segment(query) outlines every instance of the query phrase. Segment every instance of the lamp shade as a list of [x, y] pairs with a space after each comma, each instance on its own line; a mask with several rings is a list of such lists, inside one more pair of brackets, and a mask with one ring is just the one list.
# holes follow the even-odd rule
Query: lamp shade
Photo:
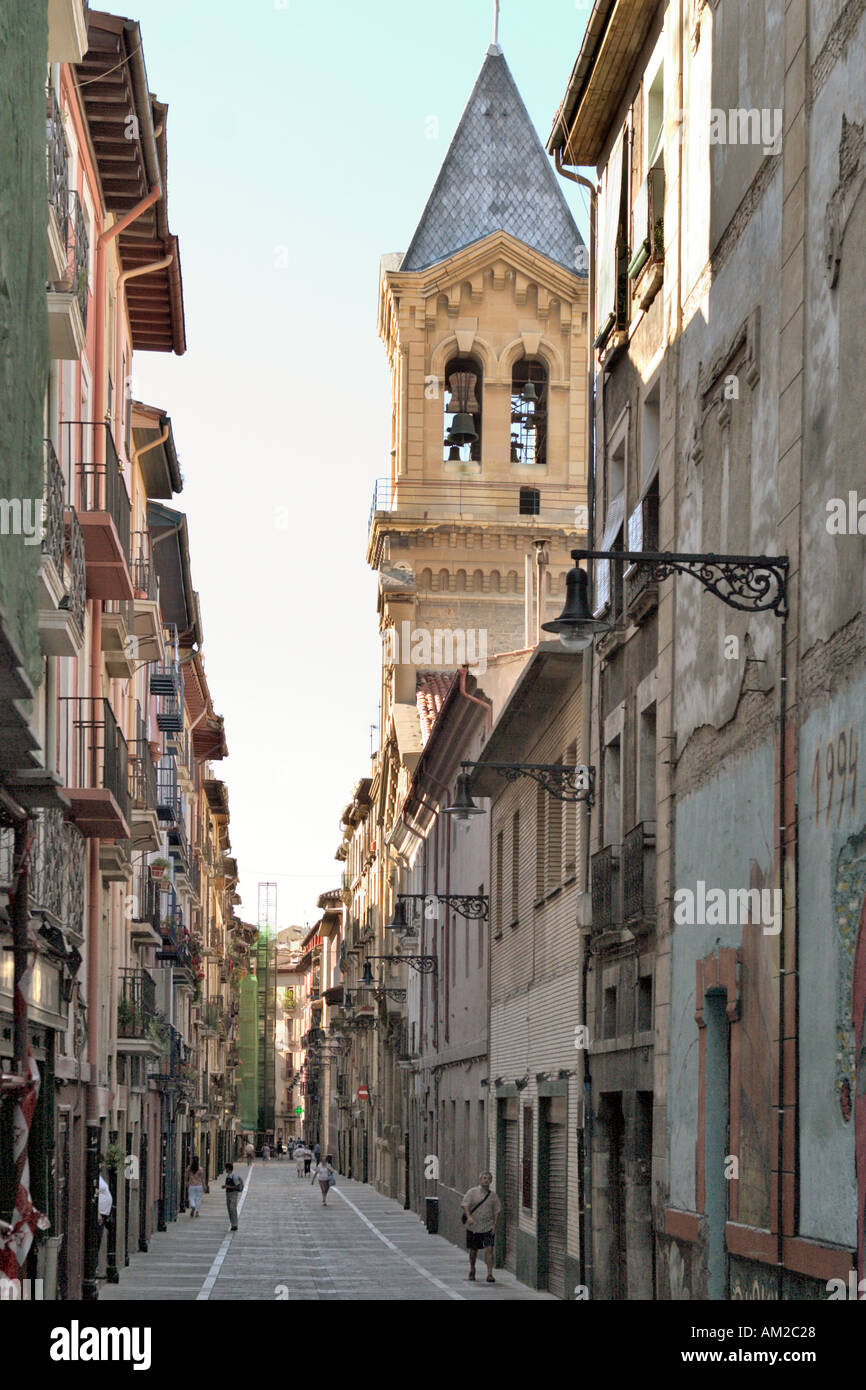
[[467, 821], [471, 816], [484, 814], [483, 809], [476, 806], [471, 795], [469, 786], [470, 780], [470, 774], [462, 771], [458, 775], [454, 804], [445, 808], [445, 814], [453, 816], [456, 820]]
[[408, 931], [408, 924], [406, 916], [406, 904], [403, 898], [398, 896], [395, 905], [391, 922], [387, 924], [386, 929], [404, 932]]
[[558, 618], [542, 625], [543, 630], [557, 634], [565, 650], [581, 651], [590, 645], [594, 637], [610, 630], [610, 625], [593, 617], [589, 607], [588, 594], [588, 575], [578, 564], [566, 575], [566, 596], [564, 608]]

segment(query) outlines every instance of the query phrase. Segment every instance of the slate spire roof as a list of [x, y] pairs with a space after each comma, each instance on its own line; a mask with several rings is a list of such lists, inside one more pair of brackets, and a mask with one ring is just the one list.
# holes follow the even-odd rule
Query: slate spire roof
[[400, 267], [402, 271], [424, 269], [501, 229], [572, 271], [578, 271], [582, 241], [551, 164], [543, 148], [499, 46], [491, 45], [426, 207]]

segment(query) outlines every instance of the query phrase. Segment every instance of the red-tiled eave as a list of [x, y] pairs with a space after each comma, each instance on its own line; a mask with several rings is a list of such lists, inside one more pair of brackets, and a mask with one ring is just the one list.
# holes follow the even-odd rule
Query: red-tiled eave
[[451, 690], [458, 678], [457, 673], [432, 673], [420, 674], [416, 678], [416, 698], [425, 744], [431, 735], [435, 722]]

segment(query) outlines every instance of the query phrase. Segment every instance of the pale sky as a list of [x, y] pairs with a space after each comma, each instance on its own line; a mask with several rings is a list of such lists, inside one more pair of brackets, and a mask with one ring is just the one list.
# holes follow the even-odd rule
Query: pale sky
[[[339, 818], [356, 780], [369, 773], [370, 725], [378, 722], [378, 644], [374, 576], [365, 563], [366, 528], [374, 480], [388, 473], [390, 395], [384, 350], [376, 331], [379, 256], [407, 248], [490, 43], [494, 0], [375, 0], [363, 5], [350, 0], [137, 0], [125, 11], [140, 22], [150, 89], [167, 103], [169, 224], [180, 240], [188, 341], [185, 357], [138, 353], [133, 370], [133, 395], [169, 410], [185, 484], [174, 504], [188, 513], [193, 581], [201, 597], [206, 668], [216, 710], [225, 716], [229, 756], [216, 770], [229, 788], [232, 845], [241, 870], [242, 916], [255, 922], [258, 880], [276, 881], [280, 926], [317, 920], [316, 896], [339, 883]], [[500, 45], [544, 143], [574, 63], [591, 6], [587, 0], [501, 0]], [[586, 209], [576, 187], [562, 184], [583, 235], [587, 235]]]

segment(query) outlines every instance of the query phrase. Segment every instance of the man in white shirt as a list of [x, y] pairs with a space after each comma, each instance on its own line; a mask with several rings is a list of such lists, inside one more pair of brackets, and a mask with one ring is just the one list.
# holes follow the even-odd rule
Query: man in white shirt
[[479, 1184], [469, 1189], [462, 1199], [461, 1210], [466, 1228], [466, 1240], [470, 1263], [469, 1279], [475, 1282], [477, 1253], [479, 1249], [483, 1249], [487, 1270], [487, 1282], [494, 1283], [493, 1266], [495, 1234], [501, 1206], [500, 1200], [492, 1190], [492, 1174], [484, 1171], [479, 1178]]
[[108, 1222], [113, 1206], [113, 1198], [108, 1184], [104, 1176], [100, 1174], [98, 1185], [98, 1221], [100, 1233], [100, 1241], [102, 1232]]

